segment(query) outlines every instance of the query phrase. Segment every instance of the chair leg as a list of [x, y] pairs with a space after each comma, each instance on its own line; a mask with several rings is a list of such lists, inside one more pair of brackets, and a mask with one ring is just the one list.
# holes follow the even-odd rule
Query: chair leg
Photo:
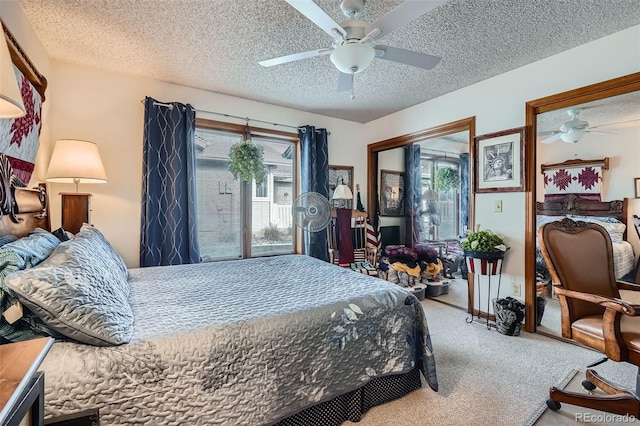
[[567, 391], [554, 387], [549, 390], [549, 400], [561, 403], [565, 403], [573, 405], [621, 415], [632, 415], [636, 417], [640, 416], [640, 402], [637, 398], [626, 393], [613, 395], [602, 395], [586, 394], [577, 392]]
[[595, 371], [587, 368], [586, 375], [586, 379], [592, 383], [600, 389], [607, 394], [613, 395], [618, 394], [627, 394], [634, 397], [636, 396], [633, 392], [623, 389], [619, 388], [613, 383], [605, 379], [601, 376]]

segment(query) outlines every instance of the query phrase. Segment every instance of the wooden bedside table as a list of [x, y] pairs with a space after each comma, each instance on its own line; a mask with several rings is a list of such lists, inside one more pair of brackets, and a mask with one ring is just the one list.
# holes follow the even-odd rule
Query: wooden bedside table
[[22, 342], [0, 345], [0, 426], [10, 426], [22, 424], [34, 425], [44, 425], [44, 373], [36, 371], [54, 342], [53, 338], [41, 338]]

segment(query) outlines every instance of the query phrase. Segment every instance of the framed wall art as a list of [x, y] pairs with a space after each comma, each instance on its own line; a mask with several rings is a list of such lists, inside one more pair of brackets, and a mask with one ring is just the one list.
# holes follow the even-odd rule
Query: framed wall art
[[404, 183], [404, 172], [385, 170], [381, 170], [380, 181], [380, 216], [404, 216], [405, 212], [404, 203], [404, 196], [405, 192]]
[[520, 192], [525, 191], [525, 162], [524, 155], [526, 148], [525, 126], [474, 137], [474, 169], [475, 179], [474, 192], [479, 193], [502, 192]]
[[348, 186], [352, 193], [354, 193], [353, 188], [353, 167], [349, 166], [329, 165], [329, 200], [332, 200], [334, 191], [338, 184], [343, 183]]
[[635, 198], [640, 198], [640, 178], [635, 178], [634, 180], [635, 194]]

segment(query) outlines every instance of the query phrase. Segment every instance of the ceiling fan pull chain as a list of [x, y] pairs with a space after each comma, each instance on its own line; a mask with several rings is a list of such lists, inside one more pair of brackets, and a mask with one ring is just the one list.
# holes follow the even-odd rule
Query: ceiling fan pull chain
[[357, 69], [355, 67], [351, 69], [351, 99], [355, 99], [355, 88], [354, 90], [355, 84], [355, 73]]

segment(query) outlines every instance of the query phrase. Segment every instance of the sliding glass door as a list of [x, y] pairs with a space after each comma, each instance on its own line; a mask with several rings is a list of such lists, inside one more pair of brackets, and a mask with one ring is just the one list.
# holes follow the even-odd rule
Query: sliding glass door
[[229, 152], [232, 145], [243, 140], [244, 135], [230, 132], [198, 128], [196, 132], [196, 176], [199, 236], [202, 261], [211, 261], [293, 253], [294, 249], [294, 236], [291, 209], [295, 189], [294, 162], [295, 144], [290, 141], [273, 138], [252, 138], [253, 142], [263, 148], [266, 173], [265, 181], [259, 184], [234, 179], [229, 169]]

